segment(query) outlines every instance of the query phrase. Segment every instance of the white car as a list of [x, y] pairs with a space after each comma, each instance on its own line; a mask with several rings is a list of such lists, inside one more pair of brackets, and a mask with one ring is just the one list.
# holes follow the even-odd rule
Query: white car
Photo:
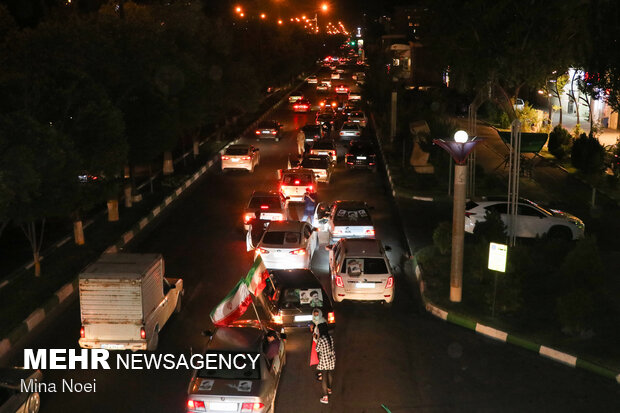
[[328, 231], [330, 239], [329, 244], [333, 244], [342, 238], [375, 238], [375, 229], [370, 214], [370, 208], [364, 201], [351, 201], [339, 200], [330, 205], [322, 202], [317, 205], [313, 221], [314, 226], [319, 228], [323, 231]]
[[229, 169], [244, 169], [252, 173], [260, 161], [260, 156], [259, 149], [251, 145], [231, 145], [226, 149], [225, 153], [221, 155], [221, 167], [222, 171]]
[[317, 84], [318, 82], [317, 76], [315, 75], [310, 75], [307, 79], [307, 83], [310, 84]]
[[307, 222], [293, 221], [271, 221], [260, 240], [255, 251], [255, 259], [260, 255], [267, 269], [308, 269], [315, 249], [318, 244], [318, 238], [316, 230]]
[[341, 139], [349, 140], [357, 138], [361, 136], [362, 131], [359, 123], [352, 122], [348, 121], [349, 122], [344, 122], [340, 130], [339, 135]]
[[0, 368], [0, 412], [5, 413], [37, 413], [40, 408], [40, 397], [37, 385], [42, 381], [42, 373], [38, 370], [29, 370], [18, 368]]
[[340, 79], [340, 73], [336, 72], [332, 72], [330, 77], [332, 80], [339, 79]]
[[[555, 209], [546, 209], [531, 201], [521, 198], [518, 204], [516, 230], [516, 236], [523, 238], [536, 238], [547, 234], [551, 237], [573, 240], [583, 237], [585, 228], [583, 221], [572, 215]], [[477, 223], [486, 220], [486, 213], [491, 211], [499, 213], [504, 224], [508, 225], [510, 218], [507, 197], [487, 197], [479, 202], [469, 201], [466, 206], [465, 219], [465, 232], [473, 233]]]
[[280, 170], [280, 177], [279, 190], [287, 200], [300, 202], [304, 200], [304, 196], [306, 192], [312, 193], [316, 193], [317, 189], [317, 182], [314, 172], [310, 170], [295, 168], [296, 169]]
[[304, 98], [303, 94], [299, 92], [292, 92], [289, 96], [288, 101], [289, 99], [289, 103], [294, 103]]
[[331, 80], [327, 80], [325, 79], [319, 82], [316, 87], [317, 91], [324, 91], [322, 92], [329, 91], [331, 88]]
[[344, 238], [334, 245], [325, 247], [329, 252], [329, 264], [331, 279], [332, 295], [335, 302], [341, 302], [345, 300], [372, 301], [381, 301], [389, 305], [394, 301], [394, 275], [383, 247], [380, 241], [372, 239], [348, 239]]
[[367, 122], [367, 118], [364, 112], [362, 111], [354, 111], [349, 114], [348, 119], [349, 122], [357, 123], [358, 124], [362, 127], [366, 127]]

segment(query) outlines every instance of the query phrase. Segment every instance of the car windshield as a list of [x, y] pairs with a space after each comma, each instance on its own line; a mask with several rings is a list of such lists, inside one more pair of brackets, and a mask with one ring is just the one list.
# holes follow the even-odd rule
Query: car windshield
[[246, 148], [235, 148], [229, 147], [226, 151], [226, 155], [247, 155], [248, 153], [248, 149]]
[[334, 224], [357, 225], [371, 225], [370, 217], [366, 209], [360, 208], [339, 208], [336, 212], [334, 220]]
[[276, 127], [276, 126], [275, 122], [271, 121], [265, 121], [267, 122], [263, 122], [259, 123], [258, 128], [261, 129], [272, 129]]
[[281, 208], [280, 201], [278, 196], [270, 196], [268, 197], [253, 197], [250, 201], [248, 208], [253, 209], [258, 209], [262, 207], [266, 206], [269, 208], [261, 208], [264, 209], [277, 209]]
[[283, 308], [293, 308], [302, 306], [317, 307], [322, 307], [324, 298], [322, 289], [318, 286], [314, 287], [292, 288], [284, 289], [280, 299], [280, 303]]
[[372, 147], [370, 145], [366, 144], [358, 144], [351, 146], [350, 153], [355, 154], [353, 155], [369, 154], [373, 153]]
[[330, 120], [334, 117], [330, 114], [321, 114], [317, 117], [319, 120], [326, 121]]
[[301, 237], [299, 232], [272, 231], [269, 231], [264, 234], [262, 242], [263, 245], [293, 246], [299, 245]]
[[345, 130], [357, 130], [358, 128], [359, 127], [355, 124], [344, 124], [342, 129]]
[[334, 146], [332, 142], [328, 141], [318, 141], [320, 142], [316, 142], [312, 147], [312, 149], [318, 149], [333, 150], [334, 148]]
[[362, 118], [364, 117], [364, 114], [361, 112], [352, 112], [350, 115], [351, 117]]
[[316, 169], [327, 169], [328, 167], [328, 163], [326, 159], [318, 158], [307, 158], [302, 161], [301, 165], [303, 168]]
[[307, 174], [288, 174], [283, 177], [283, 184], [288, 186], [293, 185], [297, 185], [304, 186], [312, 184], [312, 177]]
[[[204, 378], [230, 380], [257, 380], [261, 378], [260, 371], [260, 357], [258, 353], [244, 352], [240, 353], [234, 352], [206, 351], [205, 368], [199, 370], [197, 374], [198, 378]], [[243, 363], [237, 361], [236, 366], [233, 362], [236, 356], [238, 360], [243, 360]], [[222, 367], [221, 369], [215, 368], [206, 368], [209, 367]], [[244, 367], [240, 369], [236, 367], [242, 365]], [[251, 361], [256, 359], [254, 366]], [[242, 382], [238, 383], [241, 387]]]
[[362, 274], [388, 274], [387, 264], [383, 258], [353, 258], [347, 257], [343, 262], [340, 272], [355, 276]]

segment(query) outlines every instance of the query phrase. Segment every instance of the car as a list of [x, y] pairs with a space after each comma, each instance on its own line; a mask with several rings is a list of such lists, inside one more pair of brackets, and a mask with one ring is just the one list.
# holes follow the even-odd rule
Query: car
[[[213, 333], [209, 333], [209, 341], [203, 354], [209, 357], [231, 359], [236, 362], [224, 365], [218, 370], [215, 365], [195, 370], [189, 383], [187, 393], [186, 412], [258, 412], [273, 413], [275, 409], [275, 401], [282, 372], [286, 363], [285, 335], [272, 330], [264, 329], [257, 324], [220, 326]], [[267, 356], [268, 340], [267, 333], [275, 335], [279, 343], [279, 350], [271, 361]], [[255, 365], [245, 359], [249, 356], [258, 357]]]
[[281, 170], [279, 172], [280, 177], [279, 182], [279, 190], [285, 198], [290, 201], [303, 201], [305, 193], [317, 193], [317, 184], [315, 175], [313, 171], [300, 168], [295, 169]]
[[361, 101], [362, 97], [360, 92], [355, 91], [351, 91], [348, 95], [348, 100], [351, 101]]
[[[522, 238], [533, 238], [545, 236], [570, 240], [575, 240], [584, 237], [585, 227], [583, 221], [572, 215], [562, 211], [544, 208], [536, 203], [524, 198], [519, 198], [517, 209], [516, 236]], [[487, 212], [498, 212], [504, 224], [508, 225], [510, 219], [509, 210], [509, 203], [507, 197], [498, 196], [494, 197], [484, 197], [479, 201], [470, 201], [466, 203], [465, 222], [465, 231], [472, 234], [478, 222], [485, 221]]]
[[356, 80], [365, 78], [365, 73], [363, 72], [354, 72], [352, 75], [352, 80]]
[[266, 282], [266, 286], [257, 298], [270, 316], [271, 322], [267, 324], [275, 329], [282, 328], [308, 328], [312, 323], [312, 311], [316, 308], [320, 309], [330, 327], [335, 327], [336, 321], [332, 303], [330, 298], [313, 272], [308, 269], [295, 269], [291, 270], [277, 270], [269, 271], [269, 276]]
[[524, 110], [525, 104], [524, 100], [520, 98], [516, 98], [513, 105], [514, 110], [520, 110], [520, 111]]
[[259, 149], [251, 145], [238, 144], [229, 146], [221, 156], [221, 170], [223, 171], [231, 169], [243, 169], [253, 173], [255, 168], [260, 163], [260, 154]]
[[321, 80], [317, 85], [316, 89], [318, 90], [316, 91], [328, 92], [331, 88], [331, 80]]
[[31, 386], [42, 380], [42, 373], [38, 370], [33, 370], [17, 368], [0, 368], [0, 412], [5, 413], [37, 413], [40, 408], [40, 396], [36, 386]]
[[254, 258], [261, 256], [264, 264], [267, 269], [287, 269], [310, 268], [310, 263], [315, 250], [318, 244], [318, 236], [316, 231], [308, 222], [294, 221], [271, 221], [267, 227], [255, 250]]
[[348, 122], [351, 122], [359, 124], [362, 128], [367, 126], [367, 118], [364, 112], [362, 111], [352, 111], [348, 114], [347, 118]]
[[331, 204], [326, 204], [322, 202], [317, 205], [313, 221], [313, 225], [322, 230], [329, 232], [329, 244], [333, 244], [342, 238], [375, 238], [375, 230], [370, 213], [370, 208], [364, 201], [359, 201], [339, 200]]
[[336, 72], [339, 74], [343, 74], [345, 71], [345, 67], [342, 65], [338, 65], [336, 69]]
[[310, 147], [309, 153], [313, 155], [325, 155], [329, 156], [333, 163], [337, 162], [337, 151], [333, 141], [330, 139], [322, 139], [315, 142], [311, 148]]
[[278, 221], [287, 219], [288, 215], [286, 205], [286, 201], [281, 193], [273, 191], [254, 191], [251, 196], [249, 201], [243, 212], [243, 219], [244, 229], [247, 231], [249, 227], [249, 222], [253, 219], [259, 219], [265, 221]]
[[324, 132], [320, 125], [316, 124], [307, 124], [302, 127], [299, 132], [297, 136], [298, 148], [298, 154], [302, 154], [310, 148], [315, 141], [319, 140], [324, 137]]
[[288, 98], [289, 102], [290, 103], [294, 103], [298, 101], [299, 100], [304, 99], [304, 97], [302, 93], [300, 92], [291, 92]]
[[310, 101], [306, 99], [301, 99], [299, 100], [298, 100], [292, 105], [294, 112], [307, 112], [311, 111], [312, 106]]
[[349, 100], [343, 108], [342, 113], [343, 115], [348, 117], [352, 112], [358, 111], [362, 110], [358, 102]]
[[326, 155], [312, 155], [310, 154], [303, 157], [300, 163], [300, 167], [306, 169], [310, 169], [314, 171], [316, 176], [317, 182], [330, 183], [333, 170], [333, 165], [331, 157]]
[[255, 132], [257, 139], [268, 138], [274, 139], [277, 143], [280, 139], [281, 131], [282, 124], [274, 120], [268, 120], [262, 121], [257, 125]]
[[[338, 99], [335, 97], [330, 97], [320, 100], [319, 103], [320, 113], [324, 113], [325, 111], [332, 113], [336, 113], [334, 112], [338, 106]], [[330, 111], [331, 108], [331, 112]]]
[[310, 75], [306, 80], [308, 84], [316, 84], [318, 83], [318, 79], [316, 75]]
[[339, 134], [341, 141], [348, 140], [352, 140], [360, 137], [362, 132], [359, 124], [352, 122], [344, 122], [340, 130]]
[[349, 87], [343, 84], [341, 84], [335, 87], [335, 92], [339, 94], [345, 94], [349, 93]]
[[373, 239], [349, 239], [343, 238], [335, 244], [326, 248], [329, 252], [329, 264], [333, 301], [338, 302], [345, 300], [368, 301], [380, 301], [388, 305], [392, 304], [394, 297], [394, 284], [395, 278], [384, 248], [379, 240]]
[[322, 112], [316, 114], [316, 120], [315, 120], [317, 124], [321, 125], [321, 126], [325, 132], [330, 132], [334, 124], [335, 120], [335, 115], [331, 112], [322, 111]]
[[332, 72], [330, 77], [332, 80], [336, 80], [340, 79], [340, 73], [336, 72]]
[[376, 153], [373, 146], [370, 141], [352, 141], [345, 156], [345, 164], [348, 169], [360, 168], [376, 170]]

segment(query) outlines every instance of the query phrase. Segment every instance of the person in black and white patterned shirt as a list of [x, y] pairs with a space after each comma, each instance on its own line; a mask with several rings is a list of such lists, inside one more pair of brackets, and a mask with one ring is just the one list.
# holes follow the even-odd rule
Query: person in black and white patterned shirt
[[319, 402], [326, 404], [329, 402], [329, 396], [332, 392], [331, 388], [333, 379], [333, 371], [335, 368], [336, 357], [333, 337], [329, 335], [327, 323], [322, 323], [318, 325], [319, 336], [316, 347], [318, 355], [319, 361], [317, 368], [322, 374], [322, 385], [323, 395]]

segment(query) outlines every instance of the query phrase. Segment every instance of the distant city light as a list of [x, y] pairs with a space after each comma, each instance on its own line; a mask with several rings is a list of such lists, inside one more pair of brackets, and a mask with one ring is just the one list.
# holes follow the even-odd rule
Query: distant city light
[[242, 12], [242, 8], [239, 6], [237, 6], [235, 10], [237, 13], [241, 13]]
[[260, 16], [261, 19], [265, 19], [266, 18], [266, 14], [265, 13], [261, 13]]

